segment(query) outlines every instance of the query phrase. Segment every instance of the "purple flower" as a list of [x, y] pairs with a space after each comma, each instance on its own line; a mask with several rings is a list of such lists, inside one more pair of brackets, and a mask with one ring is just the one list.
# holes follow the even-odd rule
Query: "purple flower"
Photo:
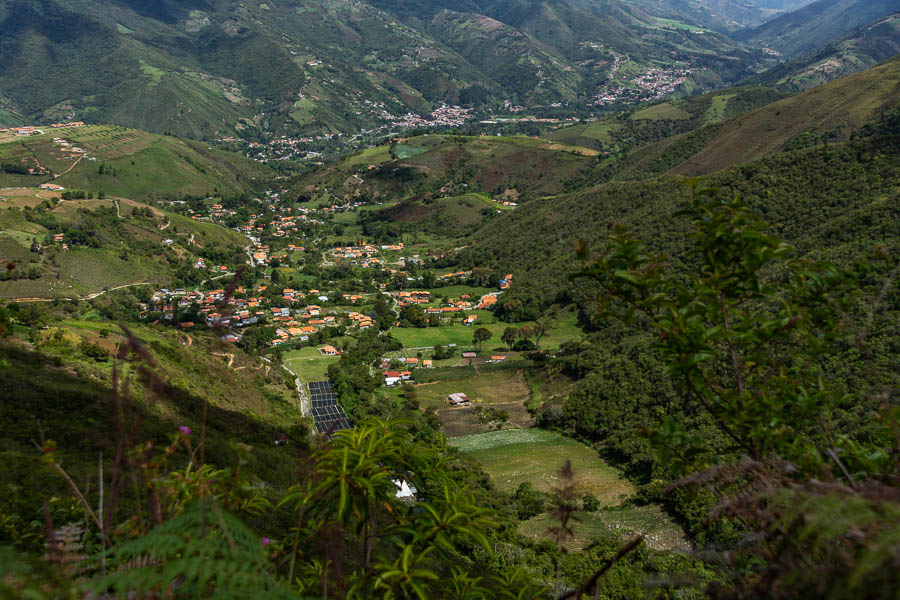
[[179, 430], [183, 435], [188, 436], [191, 434], [191, 430], [189, 427], [185, 426], [179, 426]]
[[261, 540], [263, 547], [270, 545], [272, 541], [271, 540], [270, 538], [264, 537]]

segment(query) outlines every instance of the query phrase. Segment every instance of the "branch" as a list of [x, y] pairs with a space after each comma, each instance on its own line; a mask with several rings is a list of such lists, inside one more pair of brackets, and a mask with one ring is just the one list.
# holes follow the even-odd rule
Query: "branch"
[[728, 325], [727, 310], [724, 294], [720, 294], [721, 307], [723, 312], [722, 319], [724, 330], [726, 334], [726, 339], [732, 363], [732, 368], [734, 372], [738, 388], [738, 402], [741, 409], [743, 404], [744, 384], [743, 377], [741, 372], [739, 360], [731, 338], [731, 332]]
[[637, 548], [644, 541], [644, 536], [642, 535], [633, 540], [623, 547], [596, 572], [576, 590], [567, 592], [556, 600], [566, 600], [570, 598], [577, 600], [591, 588], [599, 579], [602, 576], [622, 558]]
[[112, 546], [111, 542], [104, 530], [96, 514], [92, 509], [78, 487], [61, 465], [53, 460], [52, 465], [62, 476], [70, 486], [79, 502], [92, 520], [97, 526], [107, 545]]
[[757, 452], [755, 448], [745, 442], [728, 426], [723, 417], [717, 413], [697, 389], [689, 376], [685, 377], [689, 389], [701, 404], [710, 414], [716, 421], [720, 428], [734, 440], [738, 446], [743, 448], [750, 453], [751, 457], [758, 460]]

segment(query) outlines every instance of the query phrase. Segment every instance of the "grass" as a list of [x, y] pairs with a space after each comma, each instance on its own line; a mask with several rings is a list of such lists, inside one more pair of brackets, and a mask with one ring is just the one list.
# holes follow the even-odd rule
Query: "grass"
[[428, 150], [427, 148], [415, 147], [404, 144], [398, 144], [394, 146], [394, 153], [399, 160], [404, 160], [425, 152]]
[[302, 382], [319, 381], [327, 378], [327, 370], [330, 365], [338, 361], [340, 357], [332, 356], [324, 356], [319, 352], [317, 347], [305, 347], [300, 350], [296, 350], [285, 352], [283, 356], [283, 362]]
[[709, 31], [701, 27], [684, 23], [677, 20], [656, 17], [656, 20], [661, 26], [676, 29], [694, 31]]
[[[575, 515], [577, 519], [572, 526], [574, 536], [562, 545], [570, 552], [582, 550], [598, 539], [614, 534], [626, 539], [630, 539], [640, 534], [644, 535], [645, 543], [653, 550], [682, 550], [690, 548], [684, 533], [658, 505], [634, 506], [626, 505], [621, 507], [609, 508], [594, 512], [577, 511]], [[551, 539], [549, 528], [559, 523], [552, 514], [544, 513], [522, 523], [519, 528], [519, 533], [527, 538], [534, 539]]]
[[[444, 345], [455, 344], [460, 347], [471, 347], [473, 343], [473, 334], [476, 329], [484, 327], [492, 333], [492, 338], [485, 343], [484, 350], [499, 348], [501, 353], [505, 353], [506, 349], [500, 338], [506, 327], [521, 327], [534, 324], [529, 322], [509, 323], [496, 321], [492, 312], [475, 310], [468, 313], [478, 315], [478, 320], [474, 326], [466, 326], [459, 323], [437, 327], [416, 328], [408, 327], [391, 329], [391, 334], [403, 344], [405, 348], [424, 348]], [[541, 340], [541, 349], [558, 348], [562, 343], [579, 338], [584, 333], [578, 323], [577, 313], [572, 309], [556, 311], [555, 316], [546, 318], [551, 324], [551, 329]], [[447, 290], [452, 288], [442, 288]]]
[[721, 94], [713, 97], [710, 105], [705, 114], [706, 123], [719, 123], [725, 121], [725, 111], [730, 99], [738, 95], [736, 94]]
[[[37, 161], [57, 174], [67, 171], [74, 163], [69, 153], [53, 143], [51, 138], [59, 136], [86, 150], [93, 160], [83, 159], [68, 173], [59, 177], [55, 182], [69, 188], [97, 191], [102, 190], [108, 194], [140, 199], [168, 193], [183, 194], [208, 194], [215, 190], [252, 191], [259, 182], [272, 174], [269, 169], [239, 155], [211, 148], [207, 143], [157, 135], [134, 129], [107, 125], [89, 125], [0, 144], [0, 159], [18, 161], [33, 167]], [[0, 186], [21, 184], [22, 176], [0, 173]], [[47, 178], [32, 177], [35, 186]], [[107, 171], [103, 174], [98, 173], [101, 163]]]
[[500, 490], [510, 492], [518, 488], [522, 483], [529, 482], [538, 490], [549, 492], [559, 484], [557, 473], [567, 459], [571, 461], [575, 476], [578, 495], [593, 494], [606, 506], [614, 506], [634, 493], [634, 486], [614, 468], [601, 459], [595, 450], [559, 433], [538, 429], [522, 429], [493, 432], [451, 439], [449, 443], [478, 460]]

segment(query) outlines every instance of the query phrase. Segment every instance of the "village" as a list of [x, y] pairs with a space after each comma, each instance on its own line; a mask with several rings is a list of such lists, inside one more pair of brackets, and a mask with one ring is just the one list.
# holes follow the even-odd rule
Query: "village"
[[415, 114], [410, 112], [402, 115], [391, 114], [383, 103], [366, 100], [357, 115], [361, 115], [363, 110], [367, 111], [369, 117], [379, 120], [381, 124], [371, 128], [360, 128], [353, 134], [337, 132], [297, 137], [281, 136], [265, 142], [246, 142], [233, 137], [219, 139], [222, 142], [245, 144], [244, 155], [260, 163], [295, 160], [312, 160], [320, 158], [328, 147], [339, 141], [344, 148], [357, 146], [374, 137], [391, 135], [395, 131], [422, 128], [445, 128], [460, 127], [473, 118], [473, 110], [460, 107], [442, 104], [426, 115]]
[[[690, 68], [675, 68], [671, 69], [651, 68], [631, 78], [628, 86], [620, 85], [615, 87], [609, 86], [595, 95], [593, 104], [599, 106], [616, 105], [624, 103], [640, 103], [663, 99], [673, 93], [687, 81], [687, 77], [697, 70]], [[620, 57], [616, 54], [615, 63], [609, 81], [613, 82], [613, 78], [620, 66]], [[626, 55], [623, 60], [628, 60]]]
[[[248, 328], [267, 331], [264, 343], [269, 350], [338, 359], [344, 342], [355, 333], [378, 327], [377, 316], [372, 307], [381, 296], [400, 316], [392, 323], [391, 332], [424, 326], [426, 333], [436, 326], [452, 332], [459, 341], [448, 343], [448, 348], [464, 347], [462, 358], [471, 361], [479, 357], [472, 347], [472, 332], [491, 312], [499, 296], [514, 283], [511, 272], [497, 281], [493, 290], [472, 286], [472, 292], [442, 293], [443, 288], [456, 292], [473, 275], [470, 271], [452, 270], [434, 275], [436, 289], [417, 289], [408, 268], [428, 259], [401, 243], [322, 246], [322, 232], [335, 212], [359, 209], [359, 203], [313, 207], [282, 202], [281, 191], [268, 191], [255, 200], [260, 208], [241, 222], [233, 223], [239, 212], [211, 199], [202, 211], [184, 207], [182, 201], [169, 201], [173, 208], [181, 209], [193, 219], [230, 226], [250, 238], [243, 264], [217, 264], [199, 256], [193, 266], [205, 279], [191, 290], [186, 287], [157, 289], [148, 301], [139, 305], [141, 319], [150, 323], [171, 325], [186, 333], [196, 329], [212, 330], [225, 342], [239, 344]], [[354, 293], [321, 279], [316, 287], [300, 287], [282, 275], [285, 264], [297, 267], [314, 262], [316, 268], [368, 270], [374, 277], [368, 287], [360, 284]], [[391, 388], [409, 380], [416, 369], [433, 369], [434, 358], [421, 356], [424, 349], [433, 354], [435, 343], [422, 348], [418, 343], [412, 356], [383, 356], [382, 365], [383, 385]], [[264, 273], [265, 284], [248, 287], [227, 285], [242, 268]], [[501, 363], [507, 356], [493, 354], [481, 358], [487, 363]], [[407, 282], [413, 289], [398, 289], [398, 282]], [[417, 340], [420, 336], [411, 330], [407, 337]]]

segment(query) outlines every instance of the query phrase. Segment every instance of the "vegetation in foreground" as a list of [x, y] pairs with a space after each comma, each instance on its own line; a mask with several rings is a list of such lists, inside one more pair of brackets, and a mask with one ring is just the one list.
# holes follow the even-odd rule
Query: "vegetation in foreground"
[[[844, 393], [827, 367], [851, 339], [865, 356], [878, 352], [846, 317], [865, 277], [886, 280], [870, 311], [877, 315], [892, 292], [894, 265], [871, 262], [852, 272], [821, 261], [789, 259], [790, 247], [767, 234], [761, 221], [738, 202], [707, 199], [715, 193], [700, 189], [691, 207], [694, 255], [688, 279], [622, 229], [610, 232], [611, 249], [591, 259], [579, 275], [602, 284], [604, 314], [640, 331], [654, 332], [658, 341], [647, 357], [661, 367], [655, 372], [672, 392], [667, 420], [634, 430], [663, 480], [674, 481], [675, 505], [693, 511], [694, 541], [723, 544], [732, 560], [728, 564], [644, 548], [640, 537], [625, 545], [607, 536], [577, 555], [561, 551], [572, 541], [579, 502], [577, 472], [569, 463], [560, 470], [551, 499], [554, 517], [550, 541], [528, 542], [511, 525], [536, 505], [530, 489], [511, 497], [497, 490], [439, 436], [418, 408], [409, 403], [399, 423], [365, 419], [354, 429], [339, 432], [331, 442], [308, 450], [297, 440], [275, 449], [304, 457], [259, 480], [246, 445], [233, 446], [234, 459], [206, 452], [216, 436], [204, 408], [197, 427], [170, 425], [170, 441], [153, 444], [131, 429], [138, 406], [113, 367], [112, 394], [89, 380], [70, 380], [67, 396], [100, 416], [96, 437], [61, 438], [60, 412], [37, 428], [26, 417], [14, 438], [32, 466], [26, 498], [41, 498], [47, 480], [69, 490], [66, 510], [44, 508], [45, 531], [27, 539], [14, 533], [30, 522], [6, 507], [4, 536], [19, 547], [3, 554], [6, 590], [58, 595], [62, 590], [145, 591], [190, 598], [201, 590], [211, 598], [242, 593], [423, 597], [442, 595], [476, 597], [578, 597], [595, 591], [603, 596], [691, 595], [710, 583], [717, 592], [778, 597], [857, 597], [863, 588], [883, 596], [896, 588], [895, 501], [897, 411], [877, 368], [859, 389]], [[152, 390], [166, 391], [141, 343], [132, 336], [119, 346], [118, 356]], [[104, 508], [100, 513], [93, 461], [97, 443], [106, 445]], [[13, 363], [53, 364], [16, 349], [4, 357], [5, 376], [18, 375]], [[409, 506], [398, 500], [392, 479], [405, 479], [415, 485], [420, 500]], [[38, 431], [43, 459], [24, 449]], [[69, 445], [85, 449], [85, 459], [66, 459]], [[33, 563], [27, 552], [47, 552], [51, 563]], [[366, 355], [360, 350], [340, 359], [349, 366]], [[4, 410], [35, 411], [38, 405], [6, 405]], [[79, 525], [56, 534], [56, 519]], [[651, 591], [643, 586], [651, 573], [661, 584]], [[70, 477], [68, 468], [77, 466], [88, 477]], [[17, 508], [35, 513], [40, 500]]]

